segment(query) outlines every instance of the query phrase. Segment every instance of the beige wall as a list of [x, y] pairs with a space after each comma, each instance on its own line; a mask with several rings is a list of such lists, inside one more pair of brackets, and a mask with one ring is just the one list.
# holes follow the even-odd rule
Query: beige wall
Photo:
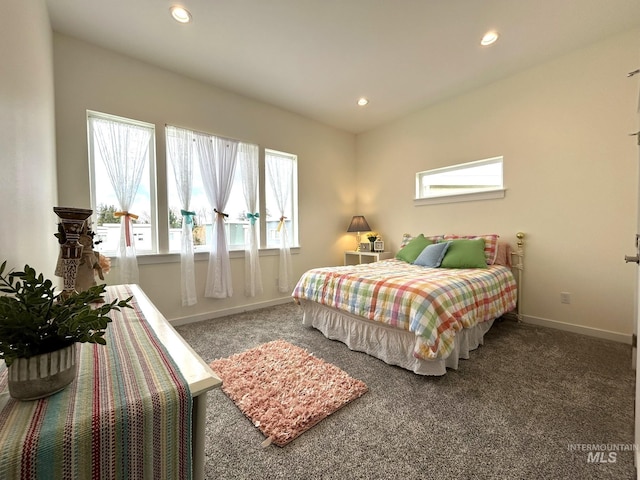
[[[395, 122], [356, 137], [278, 109], [61, 35], [54, 35], [54, 55], [60, 203], [76, 206], [89, 206], [85, 110], [92, 109], [154, 123], [157, 129], [159, 164], [164, 165], [163, 125], [169, 123], [224, 135], [299, 155], [301, 254], [294, 256], [294, 277], [314, 266], [342, 263], [342, 250], [351, 246], [352, 238], [344, 232], [352, 214], [365, 213], [372, 227], [383, 234], [389, 248], [396, 251], [402, 232], [498, 233], [511, 242], [518, 230], [527, 233], [523, 312], [527, 320], [548, 324], [556, 322], [612, 333], [611, 337], [620, 339], [632, 332], [635, 269], [622, 261], [625, 254], [632, 252], [635, 230], [638, 155], [635, 143], [627, 134], [637, 130], [638, 81], [625, 76], [638, 65], [638, 30], [604, 41], [516, 75], [409, 115]], [[141, 286], [169, 319], [202, 318], [284, 299], [276, 290], [277, 256], [263, 256], [262, 260], [265, 295], [253, 299], [243, 296], [243, 259], [232, 259], [235, 295], [231, 300], [202, 299], [206, 264], [197, 262], [198, 306], [182, 309], [179, 299], [179, 265], [176, 261], [141, 266]], [[414, 174], [424, 169], [504, 155], [506, 199], [431, 206], [413, 206]], [[571, 293], [571, 305], [560, 304], [560, 291]], [[116, 271], [108, 280], [118, 281]]]
[[[165, 160], [164, 127], [166, 123], [230, 137], [298, 155], [299, 193], [300, 253], [293, 256], [295, 281], [305, 270], [315, 266], [340, 263], [349, 238], [345, 232], [355, 204], [355, 136], [326, 126], [265, 104], [254, 101], [65, 36], [54, 34], [54, 52], [59, 200], [67, 206], [90, 207], [89, 176], [87, 154], [86, 109], [94, 110], [156, 124], [156, 135], [159, 185], [165, 184]], [[261, 257], [265, 293], [259, 297], [249, 298], [244, 295], [244, 258], [232, 258], [234, 296], [227, 300], [203, 298], [206, 275], [206, 261], [196, 261], [197, 306], [181, 308], [179, 258], [175, 255], [166, 263], [142, 264], [140, 268], [140, 286], [168, 319], [205, 318], [289, 298], [277, 292], [278, 256], [267, 255]], [[107, 278], [109, 283], [117, 283], [118, 276], [116, 268]], [[162, 187], [157, 191], [161, 204], [166, 193]]]
[[[623, 263], [624, 255], [634, 251], [638, 165], [638, 151], [635, 140], [627, 134], [638, 130], [638, 79], [627, 79], [626, 73], [638, 67], [640, 31], [633, 31], [610, 39], [519, 74], [417, 112], [381, 128], [357, 136], [358, 206], [395, 250], [403, 233], [498, 233], [511, 242], [518, 230], [526, 233], [523, 312], [528, 320], [542, 323], [559, 322], [624, 334], [632, 333], [635, 267]], [[505, 199], [430, 206], [413, 206], [415, 172], [490, 157], [504, 155], [504, 177], [507, 190]], [[560, 292], [571, 292], [571, 305], [560, 304]]]
[[56, 217], [51, 208], [57, 204], [55, 149], [53, 77], [51, 46], [52, 42], [47, 10], [43, 0], [34, 0], [25, 2], [3, 2], [3, 10], [0, 16], [0, 113], [0, 226], [0, 262], [6, 259], [10, 268], [20, 269], [27, 263], [52, 279], [58, 247], [53, 235], [56, 231]]

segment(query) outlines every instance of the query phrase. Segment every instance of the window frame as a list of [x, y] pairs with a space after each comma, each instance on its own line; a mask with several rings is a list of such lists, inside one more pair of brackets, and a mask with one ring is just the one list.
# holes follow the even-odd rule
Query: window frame
[[[167, 254], [179, 254], [181, 249], [171, 249], [171, 231], [170, 214], [172, 205], [170, 196], [176, 188], [174, 175], [168, 148], [167, 146], [165, 159], [167, 207]], [[193, 177], [191, 203], [190, 207], [192, 211], [195, 207], [193, 202], [194, 198], [193, 194], [195, 186], [202, 186], [202, 176], [199, 161], [198, 152], [193, 152]], [[232, 222], [239, 225], [242, 223], [233, 222], [233, 218], [229, 217], [225, 222], [225, 233], [229, 252], [240, 251], [245, 251], [248, 246], [247, 244], [233, 244], [231, 236], [231, 226]], [[213, 134], [202, 132], [169, 124], [165, 124], [165, 144], [168, 145], [169, 127], [182, 130], [187, 132], [194, 137], [201, 136], [215, 138], [228, 139], [228, 137], [224, 137]], [[202, 252], [209, 252], [211, 248], [211, 243], [198, 244], [194, 243], [193, 250], [195, 254]], [[254, 143], [233, 140], [238, 142], [238, 150], [240, 150], [240, 145], [252, 145], [258, 148], [258, 163], [260, 160], [260, 146]], [[204, 223], [197, 226], [204, 226], [206, 232], [211, 232], [213, 223]], [[238, 158], [234, 174], [237, 177], [240, 171], [240, 158]], [[234, 185], [242, 190], [241, 179], [238, 183], [234, 178]], [[257, 226], [259, 233], [261, 229], [261, 225], [259, 221]], [[258, 202], [259, 212], [261, 208], [260, 196]], [[207, 236], [207, 242], [211, 240], [210, 236]], [[258, 184], [258, 188], [259, 196], [261, 189]], [[205, 207], [208, 211], [208, 201]], [[243, 200], [243, 211], [244, 209], [244, 198]], [[226, 210], [229, 210], [229, 203]], [[250, 222], [246, 220], [247, 225]]]
[[[257, 250], [262, 251], [278, 249], [280, 245], [275, 245], [268, 240], [266, 207], [267, 209], [266, 191], [268, 183], [266, 165], [267, 153], [291, 159], [293, 163], [291, 183], [291, 208], [292, 212], [291, 227], [291, 236], [289, 240], [289, 248], [299, 248], [298, 217], [298, 155], [264, 147], [256, 143], [233, 139], [241, 144], [249, 144], [258, 146], [258, 166], [259, 170], [258, 193], [258, 209], [260, 215], [258, 223], [258, 228], [260, 243]], [[165, 153], [166, 188], [167, 242], [167, 252], [160, 252], [160, 254], [166, 254], [170, 255], [179, 254], [180, 250], [171, 250], [169, 235], [170, 230], [169, 213], [171, 209], [169, 198], [169, 183], [175, 181], [171, 173], [171, 162], [167, 149]], [[188, 131], [192, 134], [228, 139], [229, 137], [222, 136], [206, 132], [199, 131], [171, 124], [165, 124], [165, 145], [167, 141], [167, 127], [173, 127]], [[230, 255], [236, 252], [243, 252], [248, 248], [248, 244], [231, 246], [229, 235], [230, 230], [226, 229]], [[208, 253], [210, 249], [210, 243], [200, 245], [194, 245], [194, 251], [195, 255]], [[199, 165], [194, 165], [193, 174], [201, 175]], [[194, 163], [198, 164], [197, 152], [194, 157]], [[236, 175], [240, 167], [239, 163], [236, 167]], [[192, 203], [191, 208], [194, 208]]]
[[266, 197], [268, 187], [267, 170], [267, 154], [291, 160], [292, 164], [290, 200], [292, 216], [289, 243], [289, 248], [294, 248], [299, 246], [298, 216], [298, 155], [269, 148], [264, 148], [264, 160], [261, 164], [261, 176], [264, 180], [264, 189], [260, 190], [264, 192], [264, 201], [261, 205], [261, 209], [265, 212], [260, 214], [264, 217], [263, 230], [264, 234], [261, 243], [266, 249], [279, 248], [279, 242], [270, 243], [268, 238], [269, 232], [267, 226], [267, 209], [269, 203]]
[[[229, 138], [206, 132], [197, 131], [171, 124], [165, 124], [164, 137], [160, 142], [165, 142], [164, 156], [156, 138], [156, 125], [148, 122], [91, 110], [86, 110], [90, 196], [93, 212], [92, 219], [95, 229], [97, 222], [96, 176], [94, 134], [90, 119], [92, 117], [106, 119], [150, 128], [152, 132], [149, 142], [148, 157], [150, 223], [152, 250], [140, 250], [136, 244], [136, 254], [140, 264], [151, 264], [173, 262], [180, 258], [180, 251], [170, 250], [169, 191], [168, 183], [175, 180], [169, 176], [170, 161], [166, 145], [167, 125], [214, 137]], [[300, 247], [299, 243], [298, 218], [299, 212], [298, 185], [298, 155], [268, 148], [256, 143], [237, 140], [241, 143], [258, 145], [259, 177], [259, 234], [260, 244], [258, 248], [261, 255], [275, 255], [280, 247], [268, 243], [266, 236], [266, 205], [266, 156], [268, 152], [287, 157], [293, 160], [292, 176], [291, 207], [292, 211], [291, 236], [288, 241], [292, 252], [297, 252]], [[194, 245], [195, 260], [204, 260], [208, 258], [209, 244], [198, 246]], [[229, 249], [231, 257], [241, 258], [248, 245]], [[101, 253], [114, 258], [117, 265], [116, 250], [102, 250]], [[164, 168], [164, 174], [158, 177], [158, 172]], [[159, 181], [164, 181], [165, 185], [160, 185]], [[160, 222], [161, 217], [167, 219]]]
[[[159, 254], [158, 233], [158, 221], [157, 174], [156, 130], [154, 124], [138, 120], [91, 110], [87, 110], [86, 114], [90, 192], [90, 199], [92, 212], [92, 222], [94, 230], [98, 227], [97, 223], [98, 207], [96, 195], [97, 186], [96, 181], [97, 168], [95, 164], [96, 156], [95, 156], [94, 133], [91, 118], [104, 119], [147, 128], [151, 130], [147, 154], [147, 161], [149, 189], [149, 210], [151, 242], [151, 249], [139, 249], [136, 243], [136, 255], [142, 256]], [[104, 250], [102, 253], [114, 256], [118, 250]]]
[[[502, 155], [490, 158], [427, 170], [416, 173], [415, 180], [415, 193], [414, 206], [424, 205], [460, 202], [504, 198], [506, 190], [504, 187], [504, 159]], [[445, 192], [431, 195], [422, 195], [425, 177], [432, 176], [443, 173], [459, 171], [480, 167], [486, 165], [496, 165], [500, 165], [500, 181], [499, 185], [482, 188], [468, 188], [449, 193]]]

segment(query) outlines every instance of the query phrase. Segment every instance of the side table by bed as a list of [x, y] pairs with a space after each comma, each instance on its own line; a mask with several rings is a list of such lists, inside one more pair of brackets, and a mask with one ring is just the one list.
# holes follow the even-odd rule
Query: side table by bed
[[382, 260], [394, 258], [392, 252], [377, 252], [355, 251], [344, 251], [344, 265], [353, 265], [369, 263], [373, 263]]

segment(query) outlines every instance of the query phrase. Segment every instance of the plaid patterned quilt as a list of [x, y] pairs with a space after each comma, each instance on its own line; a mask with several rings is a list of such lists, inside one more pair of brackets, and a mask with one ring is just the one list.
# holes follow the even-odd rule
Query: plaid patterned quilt
[[516, 281], [510, 269], [504, 266], [492, 265], [485, 269], [457, 269], [427, 268], [392, 259], [368, 264], [310, 269], [299, 280], [292, 294], [296, 300], [305, 299], [375, 321], [413, 332], [417, 337], [414, 356], [423, 359], [447, 358], [453, 349], [456, 332], [482, 322], [494, 319], [515, 308], [517, 296]]

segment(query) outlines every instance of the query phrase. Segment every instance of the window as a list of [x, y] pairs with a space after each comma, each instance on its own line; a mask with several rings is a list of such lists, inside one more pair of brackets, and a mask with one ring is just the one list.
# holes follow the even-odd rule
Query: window
[[266, 149], [265, 154], [265, 164], [266, 176], [265, 187], [266, 209], [266, 245], [273, 248], [280, 247], [282, 228], [286, 230], [289, 246], [298, 245], [297, 215], [297, 156], [282, 152]]
[[[132, 237], [138, 254], [176, 253], [181, 251], [182, 208], [171, 157], [169, 143], [175, 140], [176, 131], [191, 137], [192, 175], [190, 210], [196, 214], [191, 218], [195, 251], [207, 252], [212, 238], [212, 213], [205, 192], [199, 165], [198, 150], [195, 146], [195, 136], [215, 136], [171, 126], [166, 127], [166, 162], [162, 167], [167, 171], [166, 202], [156, 202], [156, 163], [164, 161], [155, 157], [155, 125], [139, 121], [91, 111], [87, 111], [90, 174], [93, 215], [93, 228], [96, 233], [96, 240], [103, 240], [98, 249], [105, 253], [117, 252], [120, 240], [120, 219], [117, 215], [122, 209], [108, 175], [109, 158], [121, 147], [114, 145], [105, 147], [97, 140], [102, 121], [109, 122], [116, 128], [148, 131], [149, 138], [142, 153], [131, 152], [132, 156], [142, 156], [140, 180], [129, 211], [139, 217], [132, 221]], [[240, 142], [238, 147], [237, 162], [228, 202], [224, 213], [228, 214], [225, 223], [227, 242], [230, 250], [244, 250], [249, 242], [248, 232], [251, 219], [246, 215], [260, 213], [253, 220], [259, 229], [262, 248], [279, 248], [282, 228], [286, 229], [289, 246], [298, 246], [297, 214], [297, 155], [260, 148], [256, 145]], [[241, 165], [249, 160], [249, 156], [254, 159], [259, 155], [259, 190], [264, 192], [258, 203], [256, 212], [247, 212], [244, 192]], [[158, 216], [166, 216], [168, 228], [164, 231], [158, 231]], [[129, 173], [130, 164], [120, 166]], [[285, 217], [280, 228], [280, 217]], [[282, 206], [284, 214], [279, 214]], [[158, 245], [167, 245], [161, 249]]]
[[91, 202], [93, 210], [93, 228], [96, 233], [95, 241], [101, 241], [100, 250], [107, 252], [117, 252], [120, 239], [120, 214], [125, 210], [131, 214], [132, 236], [136, 252], [144, 254], [157, 252], [155, 158], [155, 125], [111, 115], [87, 111]]
[[[282, 228], [286, 229], [289, 245], [298, 246], [297, 217], [297, 157], [291, 154], [266, 149], [264, 165], [259, 172], [260, 177], [259, 185], [264, 185], [266, 204], [264, 208], [258, 203], [259, 220], [256, 225], [263, 225], [266, 230], [263, 246], [269, 248], [279, 248]], [[242, 181], [242, 163], [250, 161], [249, 155], [258, 151], [258, 147], [248, 148], [251, 144], [240, 142], [238, 147], [237, 162], [229, 199], [224, 213], [228, 214], [225, 224], [229, 250], [242, 250], [247, 247], [250, 221], [247, 210]], [[196, 251], [209, 251], [209, 245], [212, 239], [212, 213], [205, 193], [199, 166], [198, 151], [194, 146], [192, 151], [193, 159], [193, 171], [190, 210], [195, 213], [193, 220], [193, 238]], [[180, 251], [182, 220], [179, 196], [177, 192], [174, 170], [169, 157], [167, 164], [170, 251], [176, 252]], [[176, 131], [186, 131], [177, 127], [167, 126], [167, 144], [171, 141], [170, 136]], [[207, 135], [197, 132], [187, 131], [193, 137]], [[279, 214], [281, 205], [284, 210], [284, 215]], [[280, 227], [281, 216], [285, 217]]]
[[503, 177], [503, 157], [495, 157], [493, 158], [424, 171], [416, 174], [416, 200], [417, 204], [430, 203], [437, 203], [483, 199], [488, 198], [504, 198]]
[[[192, 144], [192, 156], [193, 160], [190, 211], [194, 212], [193, 223], [193, 238], [196, 251], [208, 251], [212, 238], [213, 214], [206, 196], [199, 164], [198, 151], [195, 147], [195, 137], [196, 133], [170, 126], [166, 126], [167, 144], [171, 141], [170, 136], [176, 131], [188, 132], [193, 139]], [[225, 211], [227, 215], [225, 225], [228, 246], [230, 250], [245, 248], [249, 221], [243, 192], [241, 163], [249, 160], [242, 143], [238, 146], [237, 161], [229, 199]], [[175, 173], [170, 154], [168, 154], [167, 167], [167, 183], [169, 214], [169, 248], [171, 252], [179, 252], [181, 248], [181, 231], [183, 218], [181, 214], [181, 202], [177, 191]]]

